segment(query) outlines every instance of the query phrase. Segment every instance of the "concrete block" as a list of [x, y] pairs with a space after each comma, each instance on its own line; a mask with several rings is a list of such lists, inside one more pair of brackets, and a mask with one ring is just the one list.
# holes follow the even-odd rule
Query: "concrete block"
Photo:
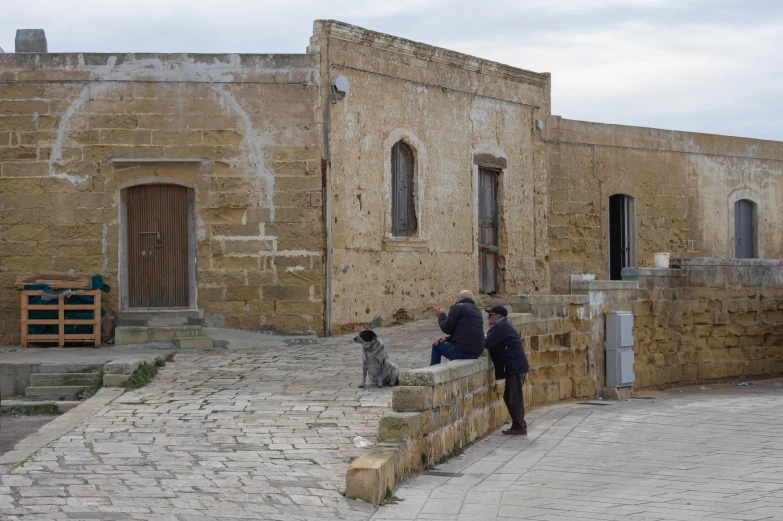
[[104, 387], [122, 387], [124, 383], [130, 379], [131, 375], [127, 374], [104, 374], [103, 379], [103, 383]]
[[44, 53], [48, 51], [48, 47], [44, 29], [18, 29], [16, 33], [15, 44], [15, 53]]
[[418, 412], [400, 412], [396, 413], [392, 413], [381, 418], [379, 424], [379, 441], [393, 441], [403, 439], [415, 439], [421, 437], [422, 433], [422, 413]]
[[77, 393], [84, 389], [84, 386], [30, 386], [25, 389], [25, 397], [32, 398], [52, 399], [57, 400], [61, 399], [66, 400], [72, 400], [76, 398]]
[[214, 347], [213, 340], [208, 337], [182, 337], [174, 339], [174, 342], [177, 347], [181, 349], [209, 349]]
[[125, 326], [121, 327], [117, 327], [115, 331], [115, 345], [122, 345], [137, 344], [149, 342], [149, 330], [145, 327], [134, 327]]
[[142, 362], [141, 360], [128, 358], [126, 359], [118, 359], [104, 365], [104, 374], [131, 375], [138, 369]]
[[394, 450], [386, 450], [380, 449], [371, 451], [353, 461], [346, 474], [346, 497], [353, 499], [359, 499], [378, 506], [385, 497], [387, 488], [393, 490], [395, 483], [395, 464], [396, 454]]

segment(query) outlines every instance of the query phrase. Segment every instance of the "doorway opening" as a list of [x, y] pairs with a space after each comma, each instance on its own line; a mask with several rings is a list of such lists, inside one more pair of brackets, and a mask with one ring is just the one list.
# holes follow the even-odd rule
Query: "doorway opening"
[[501, 171], [479, 167], [478, 214], [478, 221], [479, 233], [478, 242], [479, 264], [479, 289], [481, 293], [490, 294], [499, 292], [498, 275], [499, 235], [498, 177]]
[[609, 268], [610, 280], [622, 280], [622, 269], [635, 265], [636, 259], [636, 253], [635, 249], [636, 239], [634, 198], [623, 194], [616, 194], [609, 197]]
[[122, 286], [124, 309], [188, 309], [194, 306], [192, 282], [195, 272], [192, 260], [195, 243], [193, 239], [194, 228], [192, 220], [193, 196], [192, 190], [184, 186], [169, 184], [145, 184], [129, 187], [123, 190], [124, 211], [123, 222], [122, 272], [125, 276]]
[[756, 251], [755, 247], [756, 239], [754, 217], [754, 203], [746, 199], [742, 199], [735, 202], [734, 214], [735, 216], [735, 258], [739, 259], [756, 257]]

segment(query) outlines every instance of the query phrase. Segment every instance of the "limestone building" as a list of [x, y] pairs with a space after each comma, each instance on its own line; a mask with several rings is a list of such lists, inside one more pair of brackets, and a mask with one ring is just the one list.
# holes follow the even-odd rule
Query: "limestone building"
[[655, 252], [701, 256], [780, 258], [783, 143], [573, 121], [550, 114], [550, 77], [333, 21], [316, 21], [307, 53], [291, 55], [93, 54], [87, 53], [23, 52], [0, 54], [0, 292], [3, 304], [0, 345], [19, 342], [19, 303], [14, 281], [19, 274], [41, 272], [100, 273], [114, 287], [107, 305], [124, 321], [171, 320], [249, 330], [330, 333], [422, 315], [430, 306], [447, 304], [463, 286], [486, 294], [568, 293], [571, 273], [591, 273], [600, 278], [618, 278], [623, 267], [650, 265]]

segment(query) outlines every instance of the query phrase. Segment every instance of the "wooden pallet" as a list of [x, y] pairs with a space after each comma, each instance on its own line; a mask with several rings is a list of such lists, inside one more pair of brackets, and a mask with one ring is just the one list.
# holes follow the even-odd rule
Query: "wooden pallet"
[[[21, 317], [21, 344], [30, 348], [35, 342], [46, 343], [57, 343], [59, 347], [63, 347], [66, 342], [93, 343], [98, 348], [101, 344], [101, 290], [80, 290], [77, 295], [93, 296], [93, 304], [65, 304], [65, 295], [59, 295], [58, 299], [56, 304], [30, 304], [28, 299], [32, 296], [40, 296], [43, 292], [39, 290], [22, 290]], [[31, 325], [58, 325], [58, 334], [32, 334], [28, 332]], [[69, 325], [92, 325], [94, 331], [90, 334], [65, 334], [65, 327]], [[59, 317], [51, 319], [29, 319], [29, 312], [34, 310], [57, 311]], [[93, 319], [65, 319], [65, 312], [74, 310], [93, 311]]]
[[38, 273], [34, 275], [19, 275], [15, 283], [18, 289], [24, 289], [25, 286], [36, 284], [47, 284], [52, 290], [67, 289], [92, 289], [92, 277], [83, 275], [51, 274]]

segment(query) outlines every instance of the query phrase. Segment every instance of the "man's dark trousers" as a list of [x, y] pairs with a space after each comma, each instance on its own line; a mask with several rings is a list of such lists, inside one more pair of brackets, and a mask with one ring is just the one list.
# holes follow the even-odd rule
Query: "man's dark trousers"
[[520, 374], [506, 375], [505, 381], [504, 401], [512, 419], [512, 424], [511, 429], [526, 429], [525, 412], [523, 396], [523, 385], [526, 379], [527, 373], [518, 373]]

